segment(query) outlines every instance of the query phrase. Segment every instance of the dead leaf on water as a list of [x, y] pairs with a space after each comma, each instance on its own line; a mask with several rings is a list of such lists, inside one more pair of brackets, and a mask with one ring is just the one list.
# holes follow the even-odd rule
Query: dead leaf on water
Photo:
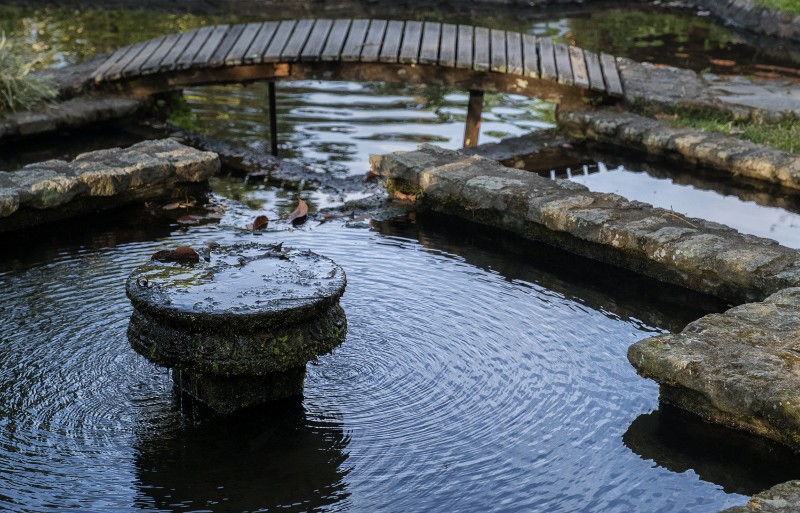
[[170, 203], [161, 207], [164, 210], [174, 210], [180, 208], [188, 208], [194, 206], [194, 202], [190, 202], [182, 201], [183, 202], [178, 202]]
[[306, 202], [302, 199], [298, 198], [298, 205], [295, 210], [291, 213], [287, 219], [287, 221], [291, 222], [295, 226], [303, 224], [306, 221], [308, 213], [308, 207]]
[[267, 227], [269, 221], [266, 215], [261, 215], [256, 217], [252, 224], [251, 223], [250, 229], [254, 231], [261, 230]]
[[416, 202], [416, 195], [409, 194], [405, 194], [399, 191], [395, 191], [393, 195], [393, 198], [399, 201], [404, 202], [412, 203]]
[[193, 263], [198, 263], [200, 259], [199, 255], [195, 250], [188, 246], [180, 246], [173, 250], [161, 250], [152, 255], [151, 260], [166, 262]]
[[713, 58], [709, 59], [710, 63], [719, 66], [728, 67], [732, 67], [736, 65], [737, 64], [736, 62], [732, 60], [722, 59], [716, 59]]
[[199, 224], [203, 217], [195, 215], [187, 215], [179, 217], [176, 221], [180, 224], [187, 225], [194, 225]]

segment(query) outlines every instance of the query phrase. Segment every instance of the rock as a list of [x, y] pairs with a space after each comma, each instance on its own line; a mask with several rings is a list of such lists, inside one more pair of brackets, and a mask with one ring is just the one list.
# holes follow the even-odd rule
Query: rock
[[786, 287], [800, 285], [800, 251], [781, 246], [770, 240], [741, 234], [730, 228], [700, 219], [686, 218], [673, 212], [623, 198], [615, 194], [595, 193], [576, 183], [564, 180], [550, 180], [529, 172], [504, 167], [498, 163], [478, 156], [469, 156], [431, 146], [423, 146], [417, 151], [371, 157], [373, 173], [390, 178], [390, 186], [407, 193], [418, 194], [418, 207], [458, 216], [480, 223], [503, 228], [584, 256], [648, 275], [654, 278], [735, 302], [760, 300]]
[[126, 282], [126, 292], [134, 307], [128, 330], [129, 341], [135, 350], [156, 364], [175, 369], [173, 376], [177, 387], [220, 412], [227, 412], [270, 400], [302, 394], [306, 363], [329, 352], [343, 341], [346, 333], [346, 318], [338, 302], [346, 287], [345, 271], [331, 260], [308, 251], [279, 251], [268, 245], [249, 243], [209, 249], [208, 259], [191, 266], [175, 262], [153, 261], [136, 269]]
[[746, 505], [726, 509], [719, 513], [796, 513], [800, 507], [800, 481], [795, 480], [779, 484], [767, 490], [752, 497]]
[[796, 335], [800, 330], [800, 288], [787, 288], [770, 296], [762, 302], [744, 304], [733, 308], [722, 314], [708, 315], [690, 324], [679, 334], [660, 335], [638, 342], [629, 348], [628, 359], [642, 376], [654, 379], [661, 385], [661, 400], [690, 411], [710, 421], [751, 432], [780, 442], [800, 453], [800, 358], [800, 344]]

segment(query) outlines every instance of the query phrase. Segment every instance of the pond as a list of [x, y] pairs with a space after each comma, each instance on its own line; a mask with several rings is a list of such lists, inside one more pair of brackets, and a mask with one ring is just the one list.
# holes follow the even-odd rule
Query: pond
[[[0, 466], [0, 504], [9, 511], [272, 511], [414, 511], [715, 512], [779, 482], [798, 477], [798, 464], [770, 442], [716, 429], [657, 404], [657, 385], [638, 377], [624, 358], [628, 345], [652, 334], [679, 330], [704, 313], [726, 309], [724, 303], [577, 258], [534, 243], [440, 218], [410, 217], [380, 224], [361, 217], [293, 228], [276, 221], [261, 235], [240, 230], [259, 213], [276, 220], [292, 210], [296, 192], [230, 178], [213, 179], [210, 201], [225, 212], [217, 223], [187, 227], [175, 222], [182, 212], [166, 212], [153, 205], [39, 230], [34, 237], [5, 237], [0, 267]], [[130, 350], [125, 334], [131, 308], [122, 288], [127, 274], [158, 250], [212, 239], [221, 243], [255, 240], [311, 249], [336, 260], [348, 274], [348, 287], [342, 301], [350, 327], [344, 345], [309, 367], [304, 398], [219, 418], [173, 390], [170, 376]], [[366, 173], [368, 154], [411, 149], [423, 141], [454, 148], [460, 146], [467, 96], [463, 91], [377, 84], [298, 82], [278, 85], [281, 152], [315, 170], [343, 176]], [[525, 30], [644, 59], [644, 52], [700, 69], [779, 73], [794, 61], [784, 55], [762, 59], [758, 50], [693, 11], [669, 12], [656, 19], [651, 8], [529, 20], [490, 15], [472, 21], [476, 24]], [[140, 39], [204, 24], [240, 21], [236, 16], [199, 16], [127, 11], [87, 11], [1, 7], [0, 27], [53, 48], [56, 62], [67, 63]], [[262, 151], [269, 142], [265, 85], [206, 87], [185, 92], [186, 108], [179, 121], [231, 143]], [[706, 199], [678, 204], [680, 175], [640, 162], [587, 153], [587, 173], [569, 171], [594, 189], [615, 191], [707, 218], [718, 207], [695, 210]], [[507, 95], [489, 95], [484, 111], [482, 143], [552, 126], [552, 106], [539, 101]], [[767, 214], [732, 215], [738, 205], [719, 207], [725, 222], [743, 230]], [[789, 220], [773, 236], [794, 245], [792, 201], [771, 207]], [[342, 201], [311, 191], [301, 191], [313, 209]], [[708, 182], [691, 182], [691, 189], [720, 197], [730, 193]], [[437, 14], [437, 21], [459, 21], [462, 13]], [[753, 196], [737, 191], [738, 201], [760, 204]], [[634, 31], [623, 36], [610, 29], [621, 25]], [[84, 140], [81, 150], [106, 143]], [[51, 157], [76, 151], [55, 148]], [[3, 155], [14, 166], [25, 159]]]

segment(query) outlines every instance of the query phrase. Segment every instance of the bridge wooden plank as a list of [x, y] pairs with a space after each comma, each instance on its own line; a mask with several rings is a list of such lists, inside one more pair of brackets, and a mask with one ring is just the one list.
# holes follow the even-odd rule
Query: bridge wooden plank
[[474, 54], [473, 69], [477, 71], [488, 71], [490, 68], [490, 48], [489, 29], [482, 27], [474, 27]]
[[172, 48], [179, 37], [178, 33], [168, 35], [162, 38], [162, 42], [155, 51], [151, 52], [149, 56], [139, 67], [139, 75], [144, 75], [151, 74], [158, 71], [160, 62]]
[[289, 38], [292, 33], [297, 22], [296, 20], [285, 20], [280, 23], [269, 45], [262, 58], [262, 62], [267, 63], [276, 62], [280, 61], [282, 52], [287, 43]]
[[419, 60], [423, 23], [418, 21], [408, 21], [405, 25], [399, 59], [399, 63], [417, 63]]
[[357, 61], [360, 59], [368, 29], [370, 25], [370, 20], [361, 19], [357, 19], [352, 22], [348, 35], [341, 52], [341, 60], [346, 62]]
[[393, 20], [388, 23], [384, 37], [379, 59], [380, 62], [390, 63], [394, 63], [398, 62], [398, 57], [403, 35], [404, 22]]
[[586, 63], [588, 75], [589, 76], [590, 88], [595, 91], [605, 92], [605, 86], [602, 74], [599, 58], [595, 53], [584, 49], [584, 55]]
[[553, 42], [548, 38], [539, 38], [539, 59], [541, 78], [544, 79], [555, 80], [558, 78], [554, 53]]
[[300, 61], [316, 61], [320, 60], [321, 54], [326, 42], [333, 23], [331, 19], [320, 19], [316, 21], [300, 54]]
[[133, 47], [132, 45], [119, 48], [105, 61], [97, 68], [93, 74], [93, 78], [95, 82], [100, 82], [106, 78], [106, 75], [110, 68], [123, 58]]
[[239, 65], [243, 63], [248, 50], [252, 45], [264, 24], [262, 23], [250, 23], [245, 25], [239, 38], [224, 58], [224, 64], [231, 66], [234, 65]]
[[301, 52], [307, 41], [315, 23], [314, 20], [306, 19], [298, 20], [293, 32], [281, 53], [281, 61], [286, 62], [295, 62], [299, 60]]
[[437, 22], [425, 22], [423, 30], [419, 59], [419, 63], [424, 64], [434, 64], [438, 63], [441, 31], [441, 24]]
[[492, 29], [490, 33], [491, 39], [491, 71], [503, 73], [507, 73], [508, 69], [506, 46], [506, 32], [502, 30], [498, 30]]
[[162, 37], [152, 39], [144, 43], [144, 47], [136, 57], [130, 60], [121, 73], [123, 77], [133, 77], [140, 76], [140, 70], [142, 66], [158, 49], [166, 38], [162, 36]]
[[474, 31], [472, 26], [459, 25], [458, 30], [456, 67], [471, 69], [473, 62], [473, 45]]
[[374, 62], [378, 61], [384, 36], [388, 23], [386, 20], [372, 20], [369, 25], [369, 29], [362, 47], [360, 58], [361, 62]]
[[211, 34], [214, 27], [210, 26], [199, 28], [195, 35], [187, 45], [183, 52], [176, 59], [174, 69], [188, 69], [191, 65], [195, 56]]
[[264, 22], [249, 48], [247, 49], [243, 59], [243, 63], [248, 64], [256, 64], [262, 62], [262, 58], [276, 33], [279, 23], [275, 21], [271, 21], [269, 22]]
[[352, 20], [346, 19], [338, 19], [334, 21], [326, 43], [320, 57], [322, 61], [332, 61], [339, 60]]
[[540, 42], [538, 38], [530, 34], [522, 34], [523, 56], [523, 64], [524, 62], [523, 72], [525, 76], [536, 78], [543, 77], [543, 73], [540, 67]]
[[606, 91], [613, 96], [624, 96], [621, 80], [617, 69], [615, 57], [609, 54], [601, 53], [600, 58], [603, 75], [606, 83]]
[[[522, 43], [522, 35], [517, 32], [506, 32], [506, 39], [507, 61], [507, 73], [520, 75], [524, 74], [523, 54]], [[534, 56], [535, 54], [535, 46], [534, 48]]]
[[583, 88], [588, 89], [589, 87], [589, 77], [583, 50], [581, 48], [573, 46], [568, 47], [572, 70], [573, 74], [574, 84]]
[[199, 50], [192, 61], [192, 67], [202, 67], [207, 66], [209, 61], [229, 30], [230, 26], [226, 24], [224, 25], [219, 25], [213, 28], [208, 38]]
[[573, 86], [574, 80], [568, 48], [564, 45], [559, 43], [554, 43], [553, 45], [556, 63], [558, 80], [559, 83]]
[[128, 64], [136, 58], [144, 48], [148, 42], [140, 42], [130, 47], [129, 51], [125, 53], [122, 57], [107, 70], [105, 75], [106, 79], [112, 81], [120, 79], [122, 76], [122, 72]]
[[245, 24], [237, 24], [230, 27], [230, 28], [209, 60], [208, 64], [212, 67], [217, 67], [225, 64], [227, 55], [228, 55], [240, 38], [245, 28]]
[[158, 72], [173, 70], [177, 68], [179, 60], [186, 50], [199, 35], [200, 30], [194, 29], [181, 34], [178, 40], [170, 51], [162, 60], [159, 66]]
[[458, 29], [456, 25], [448, 24], [443, 24], [441, 30], [441, 35], [439, 55], [439, 66], [455, 67], [456, 63], [457, 37]]

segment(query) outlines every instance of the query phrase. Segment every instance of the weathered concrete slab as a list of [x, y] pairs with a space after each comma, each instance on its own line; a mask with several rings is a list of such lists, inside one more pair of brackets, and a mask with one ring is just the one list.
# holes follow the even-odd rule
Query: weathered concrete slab
[[11, 140], [58, 131], [64, 131], [73, 130], [90, 124], [132, 117], [145, 110], [149, 105], [148, 101], [120, 97], [106, 96], [88, 96], [74, 99], [55, 104], [42, 106], [36, 110], [6, 114], [0, 117], [0, 143], [5, 143]]
[[660, 209], [613, 194], [591, 192], [582, 185], [562, 180], [550, 180], [529, 172], [507, 168], [494, 161], [475, 156], [467, 157], [456, 152], [422, 145], [418, 151], [371, 157], [373, 172], [391, 179], [390, 185], [408, 193], [416, 193], [421, 207], [462, 217], [480, 223], [506, 229], [562, 248], [572, 252], [648, 275], [657, 279], [736, 302], [759, 300], [786, 287], [800, 285], [800, 252], [779, 245], [774, 241], [741, 234], [730, 228], [703, 220], [683, 217], [669, 210]]
[[725, 136], [721, 134], [694, 129], [669, 127], [657, 120], [632, 114], [605, 110], [601, 111], [580, 111], [564, 112], [559, 115], [559, 126], [565, 131], [605, 143], [625, 147], [655, 155], [676, 158], [707, 167], [800, 190], [800, 156], [795, 154], [759, 145], [751, 142]]
[[796, 513], [800, 508], [800, 481], [795, 480], [779, 484], [767, 490], [752, 497], [746, 505], [726, 509], [719, 513]]
[[160, 195], [178, 183], [205, 181], [220, 169], [220, 163], [216, 154], [197, 150], [168, 139], [154, 141], [146, 141], [124, 149], [118, 148], [96, 151], [80, 155], [71, 162], [53, 160], [32, 164], [13, 172], [0, 171], [0, 232], [15, 230], [100, 209], [108, 208]]
[[800, 288], [789, 288], [772, 295], [762, 302], [745, 304], [733, 308], [722, 314], [708, 315], [690, 324], [679, 334], [660, 335], [638, 342], [629, 348], [628, 359], [641, 375], [661, 383], [661, 400], [693, 412], [708, 420], [767, 437], [787, 445], [800, 452], [800, 331]]

